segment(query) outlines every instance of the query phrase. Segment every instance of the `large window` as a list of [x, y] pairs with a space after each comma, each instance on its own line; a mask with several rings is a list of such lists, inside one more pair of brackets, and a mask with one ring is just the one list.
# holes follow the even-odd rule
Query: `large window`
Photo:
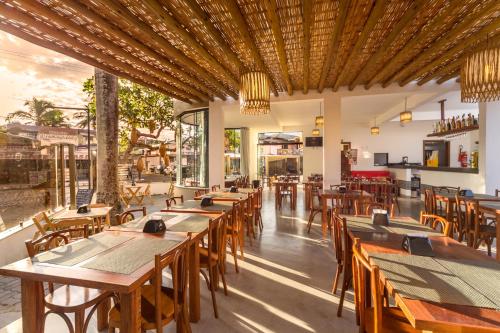
[[258, 140], [258, 167], [259, 177], [284, 176], [282, 175], [294, 176], [298, 176], [302, 175], [303, 170], [303, 153], [302, 132], [275, 132], [271, 133], [259, 133]]
[[177, 172], [177, 184], [182, 186], [193, 187], [208, 187], [208, 109], [201, 109], [203, 110], [189, 111], [181, 114], [178, 118], [177, 147], [178, 156], [177, 159], [178, 163]]
[[241, 175], [241, 129], [237, 128], [233, 128], [229, 129], [225, 129], [225, 176], [237, 175]]

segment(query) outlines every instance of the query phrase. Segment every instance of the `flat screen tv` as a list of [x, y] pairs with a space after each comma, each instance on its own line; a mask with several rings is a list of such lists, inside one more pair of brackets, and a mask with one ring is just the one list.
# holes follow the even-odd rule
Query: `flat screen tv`
[[387, 166], [388, 164], [388, 153], [374, 153], [374, 166]]
[[305, 140], [305, 146], [308, 147], [322, 147], [323, 145], [323, 137], [306, 137]]

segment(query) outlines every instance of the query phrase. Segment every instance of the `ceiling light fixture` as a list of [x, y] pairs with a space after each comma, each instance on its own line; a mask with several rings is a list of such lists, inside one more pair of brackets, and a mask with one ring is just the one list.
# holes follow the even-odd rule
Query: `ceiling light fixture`
[[246, 115], [264, 115], [270, 113], [270, 82], [266, 73], [259, 71], [243, 73], [240, 78], [240, 92], [239, 96], [240, 100], [240, 113]]
[[375, 117], [374, 126], [371, 127], [370, 130], [371, 135], [379, 135], [380, 133], [380, 129], [376, 124], [376, 119]]
[[316, 116], [315, 121], [316, 127], [322, 127], [324, 124], [324, 118], [322, 114], [322, 102], [320, 102], [320, 115], [318, 116]]
[[468, 55], [462, 64], [461, 69], [460, 81], [461, 89], [461, 101], [469, 103], [486, 102], [500, 100], [500, 43], [493, 45], [488, 39], [485, 47], [476, 50]]
[[412, 112], [407, 110], [407, 99], [405, 96], [405, 107], [404, 111], [400, 113], [400, 123], [403, 124], [408, 123], [412, 121]]

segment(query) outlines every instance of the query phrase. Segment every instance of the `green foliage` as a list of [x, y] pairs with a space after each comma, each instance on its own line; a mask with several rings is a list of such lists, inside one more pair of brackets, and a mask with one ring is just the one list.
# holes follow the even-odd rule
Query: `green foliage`
[[55, 127], [64, 125], [66, 120], [67, 120], [62, 111], [54, 108], [54, 104], [48, 101], [42, 99], [38, 99], [34, 97], [32, 100], [27, 100], [24, 104], [28, 109], [27, 111], [23, 110], [15, 111], [7, 115], [6, 120], [9, 122], [15, 119], [23, 120], [27, 120], [28, 122], [38, 126], [48, 126]]
[[[119, 139], [121, 151], [129, 151], [134, 147], [129, 140], [130, 136], [130, 132], [133, 127], [140, 128], [148, 128], [150, 121], [154, 122], [156, 126], [156, 134], [148, 133], [140, 133], [140, 136], [157, 137], [162, 129], [174, 129], [173, 102], [171, 98], [154, 90], [129, 81], [124, 79], [119, 79], [119, 106], [120, 128]], [[83, 85], [83, 90], [87, 95], [89, 99], [89, 106], [91, 117], [91, 122], [95, 124], [96, 107], [95, 100], [95, 90], [94, 79], [93, 77], [86, 80]], [[86, 113], [80, 116], [82, 128], [87, 126], [87, 118]]]

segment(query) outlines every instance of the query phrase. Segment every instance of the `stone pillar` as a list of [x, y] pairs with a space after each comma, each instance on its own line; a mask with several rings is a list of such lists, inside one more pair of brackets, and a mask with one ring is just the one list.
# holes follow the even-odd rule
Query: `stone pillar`
[[495, 194], [495, 189], [500, 189], [500, 151], [498, 147], [500, 140], [500, 132], [499, 128], [500, 120], [500, 102], [479, 103], [479, 123], [480, 127], [479, 134], [479, 172], [481, 177], [484, 181], [484, 191], [488, 194]]
[[340, 184], [341, 178], [341, 160], [340, 156], [341, 130], [341, 99], [339, 95], [333, 94], [328, 94], [324, 99], [324, 125], [322, 133], [323, 133], [323, 184], [324, 188], [329, 188], [329, 185]]
[[210, 102], [209, 105], [209, 148], [208, 156], [209, 174], [209, 187], [216, 185], [224, 186], [224, 116], [221, 103], [215, 102]]
[[113, 216], [121, 211], [121, 205], [119, 195], [118, 170], [118, 128], [119, 124], [118, 85], [118, 81], [117, 77], [97, 68], [96, 67], [95, 73], [96, 108], [97, 150], [97, 202], [106, 204], [114, 207], [110, 215]]

